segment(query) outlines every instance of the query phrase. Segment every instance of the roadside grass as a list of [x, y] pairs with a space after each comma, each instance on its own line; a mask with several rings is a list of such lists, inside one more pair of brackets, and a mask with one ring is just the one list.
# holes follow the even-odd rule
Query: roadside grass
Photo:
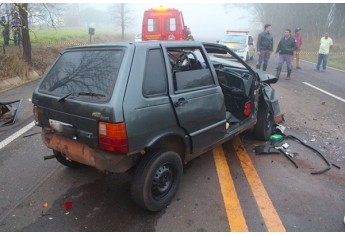
[[[343, 70], [345, 70], [345, 39], [341, 39], [335, 40], [333, 38], [333, 43], [334, 43], [333, 47], [330, 51], [328, 58], [328, 66], [331, 67]], [[317, 63], [318, 57], [319, 41], [310, 42], [304, 41], [302, 47], [301, 55], [301, 59], [305, 60], [310, 62]]]
[[[88, 34], [88, 28], [58, 28], [56, 29], [52, 28], [48, 28], [42, 29], [34, 28], [30, 30], [30, 35], [31, 43], [32, 47], [57, 46], [58, 45], [71, 45], [90, 44], [90, 37]], [[112, 41], [122, 41], [120, 35], [117, 31], [108, 29], [96, 29], [95, 34], [91, 38], [91, 43], [100, 43]], [[134, 40], [134, 34], [128, 34], [124, 41]]]
[[[329, 56], [328, 57], [328, 66], [331, 67], [343, 70], [345, 70], [345, 52], [330, 52]], [[317, 52], [311, 53], [305, 53], [301, 52], [301, 59], [305, 60], [310, 62], [317, 63], [318, 58], [318, 54]]]
[[88, 36], [87, 32], [84, 32], [85, 30], [69, 28], [64, 28], [54, 29], [51, 28], [47, 29], [31, 29], [30, 33], [30, 37], [32, 46], [54, 45], [59, 44], [62, 42], [73, 39], [80, 39], [87, 38]]
[[17, 48], [12, 48], [10, 49], [6, 49], [6, 54], [2, 55], [1, 53], [0, 64], [0, 69], [1, 67], [0, 74], [0, 78], [3, 77], [8, 77], [8, 75], [16, 76], [21, 77], [25, 77], [29, 74], [30, 68], [26, 62], [22, 59], [22, 56], [20, 52]]
[[[107, 29], [96, 29], [90, 43], [90, 38], [87, 28], [59, 28], [55, 29], [51, 28], [46, 28], [42, 29], [34, 28], [30, 32], [30, 38], [32, 49], [32, 67], [25, 63], [22, 57], [23, 52], [21, 47], [15, 46], [13, 44], [13, 40], [10, 40], [10, 45], [0, 50], [0, 80], [18, 76], [19, 77], [25, 79], [30, 71], [33, 69], [39, 73], [42, 74], [57, 57], [59, 53], [65, 48], [79, 45], [123, 41], [133, 41], [135, 34], [127, 34], [124, 40], [121, 39], [120, 33], [115, 30]], [[3, 38], [1, 34], [0, 39], [0, 45], [3, 46]]]

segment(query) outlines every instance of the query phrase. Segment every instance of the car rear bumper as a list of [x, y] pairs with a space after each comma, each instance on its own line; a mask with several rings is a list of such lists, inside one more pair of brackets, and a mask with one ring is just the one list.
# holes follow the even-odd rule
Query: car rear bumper
[[44, 144], [49, 148], [59, 152], [64, 156], [69, 159], [95, 168], [101, 171], [106, 172], [121, 173], [126, 171], [132, 167], [135, 163], [135, 156], [131, 156], [116, 154], [92, 148], [86, 145], [75, 140], [69, 139], [56, 134], [51, 132], [50, 130], [42, 129], [41, 133]]

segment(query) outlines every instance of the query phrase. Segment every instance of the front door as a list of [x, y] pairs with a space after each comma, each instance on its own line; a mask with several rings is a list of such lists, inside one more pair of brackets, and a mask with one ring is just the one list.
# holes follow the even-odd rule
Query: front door
[[213, 75], [208, 65], [205, 64], [202, 58], [201, 48], [189, 48], [187, 49], [181, 49], [180, 54], [178, 49], [174, 48], [169, 51], [168, 48], [168, 53], [172, 67], [173, 90], [170, 97], [178, 119], [179, 124], [188, 134], [192, 141], [192, 153], [198, 153], [208, 149], [214, 143], [224, 137], [226, 130], [226, 119], [224, 99], [220, 86], [216, 85]]

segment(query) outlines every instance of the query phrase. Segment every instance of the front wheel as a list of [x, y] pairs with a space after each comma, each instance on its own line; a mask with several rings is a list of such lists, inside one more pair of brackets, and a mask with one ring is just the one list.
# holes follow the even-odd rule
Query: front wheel
[[270, 110], [267, 103], [265, 102], [260, 102], [257, 117], [257, 123], [254, 128], [254, 131], [257, 138], [261, 140], [267, 141], [271, 135], [273, 131], [273, 127], [274, 123], [273, 115]]
[[183, 165], [180, 156], [175, 152], [162, 149], [154, 150], [146, 154], [139, 163], [135, 172], [131, 188], [131, 193], [134, 201], [140, 206], [150, 211], [160, 211], [169, 205], [178, 190], [183, 171]]

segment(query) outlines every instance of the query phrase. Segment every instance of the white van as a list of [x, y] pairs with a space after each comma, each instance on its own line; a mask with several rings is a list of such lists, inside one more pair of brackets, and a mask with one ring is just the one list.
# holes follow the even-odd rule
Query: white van
[[227, 46], [244, 60], [247, 62], [250, 60], [253, 60], [255, 53], [255, 47], [254, 43], [253, 38], [249, 33], [249, 31], [243, 31], [227, 30], [225, 35], [223, 37], [219, 42], [219, 43]]

